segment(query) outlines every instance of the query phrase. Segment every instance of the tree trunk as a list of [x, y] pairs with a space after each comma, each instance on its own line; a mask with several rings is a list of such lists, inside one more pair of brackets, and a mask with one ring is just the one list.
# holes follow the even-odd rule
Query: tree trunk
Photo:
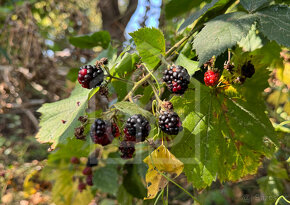
[[109, 31], [110, 35], [111, 35], [112, 39], [122, 42], [125, 40], [124, 33], [127, 24], [134, 13], [136, 9], [138, 4], [138, 0], [130, 0], [128, 4], [127, 8], [124, 14], [122, 16], [120, 13], [118, 4], [118, 0], [100, 0], [98, 6], [101, 12], [102, 16], [102, 23], [103, 29]]

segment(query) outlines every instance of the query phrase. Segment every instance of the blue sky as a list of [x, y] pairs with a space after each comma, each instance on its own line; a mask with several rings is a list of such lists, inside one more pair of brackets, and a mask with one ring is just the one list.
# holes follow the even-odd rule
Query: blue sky
[[156, 27], [156, 29], [159, 25], [159, 20], [161, 9], [162, 0], [139, 0], [138, 2], [138, 6], [135, 12], [131, 18], [127, 26], [125, 31], [125, 35], [126, 39], [130, 39], [131, 38], [128, 33], [132, 32], [140, 28], [140, 23], [143, 21], [146, 10], [146, 6], [150, 6], [150, 9], [147, 14], [148, 16], [148, 18], [145, 23], [146, 27]]

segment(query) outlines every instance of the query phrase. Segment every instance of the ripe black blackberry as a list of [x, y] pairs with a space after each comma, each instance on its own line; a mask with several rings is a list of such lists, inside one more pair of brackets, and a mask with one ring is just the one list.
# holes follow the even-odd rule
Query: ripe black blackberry
[[170, 135], [177, 135], [183, 128], [182, 129], [182, 124], [178, 115], [174, 112], [163, 112], [159, 117], [159, 126], [162, 131]]
[[119, 130], [116, 124], [108, 122], [106, 122], [103, 120], [99, 118], [97, 118], [91, 127], [90, 134], [91, 137], [93, 142], [97, 144], [101, 144], [103, 146], [110, 144], [113, 141], [114, 137], [120, 136], [119, 135]]
[[131, 116], [128, 120], [127, 120], [125, 128], [124, 127], [125, 139], [126, 141], [130, 141], [143, 142], [149, 134], [151, 127], [148, 121], [145, 117], [140, 114], [139, 114]]
[[252, 61], [249, 61], [243, 65], [241, 69], [242, 75], [248, 78], [250, 78], [254, 75], [255, 71], [254, 65], [250, 62]]
[[176, 94], [183, 94], [186, 90], [188, 87], [189, 82], [190, 84], [190, 77], [186, 69], [181, 66], [171, 66], [170, 68], [164, 71], [163, 76], [163, 80], [167, 85], [167, 86], [170, 90], [172, 92]]
[[82, 86], [82, 87], [90, 89], [100, 85], [103, 81], [104, 77], [104, 73], [101, 67], [101, 66], [86, 65], [81, 67], [80, 66], [80, 70], [78, 74], [78, 81]]
[[122, 154], [121, 153], [121, 158], [126, 159], [128, 159], [132, 158], [135, 151], [135, 143], [131, 141], [122, 141], [120, 144], [119, 149]]

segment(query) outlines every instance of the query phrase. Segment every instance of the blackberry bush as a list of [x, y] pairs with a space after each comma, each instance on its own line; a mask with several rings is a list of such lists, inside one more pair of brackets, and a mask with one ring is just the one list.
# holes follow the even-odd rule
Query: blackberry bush
[[104, 78], [104, 73], [101, 67], [102, 66], [86, 65], [85, 66], [81, 66], [78, 75], [78, 81], [82, 86], [82, 87], [90, 89], [99, 86], [103, 82]]
[[[281, 90], [287, 89], [288, 82], [284, 82], [289, 59], [287, 54], [289, 45], [287, 36], [289, 7], [285, 4], [280, 6], [275, 1], [252, 4], [252, 1], [240, 0], [242, 1], [213, 1], [209, 4], [197, 5], [197, 8], [203, 8], [193, 21], [191, 17], [183, 22], [177, 36], [170, 35], [167, 30], [164, 36], [161, 30], [154, 28], [141, 28], [131, 33], [133, 49], [128, 46], [123, 52], [110, 43], [109, 32], [98, 32], [86, 37], [82, 36], [78, 44], [88, 42], [89, 47], [99, 45], [104, 49], [99, 56], [108, 56], [110, 64], [104, 65], [107, 60], [97, 61], [95, 66], [85, 66], [80, 69], [78, 79], [83, 87], [90, 88], [103, 84], [103, 88], [90, 90], [77, 86], [69, 98], [56, 103], [46, 104], [39, 109], [42, 115], [39, 132], [36, 138], [41, 142], [51, 144], [51, 149], [56, 148], [57, 157], [66, 152], [72, 154], [73, 149], [79, 153], [88, 153], [92, 150], [87, 141], [71, 140], [70, 136], [78, 125], [77, 117], [81, 115], [90, 116], [97, 114], [120, 124], [125, 130], [118, 148], [122, 158], [127, 159], [134, 157], [136, 143], [144, 141], [140, 147], [140, 154], [145, 154], [143, 162], [149, 165], [145, 179], [148, 191], [146, 199], [152, 199], [159, 196], [154, 203], [159, 204], [158, 199], [173, 194], [163, 194], [169, 181], [183, 189], [191, 197], [189, 203], [204, 204], [205, 194], [193, 196], [189, 192], [196, 193], [200, 190], [212, 187], [212, 182], [219, 180], [224, 182], [243, 180], [257, 171], [266, 157], [275, 156], [275, 152], [279, 146], [284, 144], [282, 132], [287, 132], [287, 124], [280, 124], [287, 116], [277, 118], [277, 112], [267, 112], [272, 106], [265, 106], [265, 99], [271, 104], [270, 95], [275, 98], [277, 89], [264, 89], [269, 86], [281, 84]], [[133, 196], [143, 199], [145, 194], [136, 194], [143, 182], [142, 177], [138, 178], [142, 167], [112, 159], [116, 154], [116, 144], [100, 149], [99, 157], [101, 166], [92, 173], [93, 164], [88, 162], [83, 176], [75, 176], [86, 181], [87, 191], [92, 191], [92, 197], [96, 195], [95, 190], [108, 192], [113, 201], [119, 200], [119, 194], [129, 194], [132, 203], [139, 203], [138, 199], [132, 199]], [[118, 128], [115, 124], [99, 119], [94, 122], [86, 118], [78, 120], [83, 124], [75, 132], [77, 139], [84, 139], [88, 126], [92, 123], [90, 133], [93, 142], [104, 145], [110, 144], [116, 136], [120, 135]], [[136, 115], [127, 120], [125, 115], [141, 113], [148, 119], [158, 118], [158, 129], [152, 127], [157, 123], [151, 124], [154, 135], [151, 139], [145, 139], [149, 136], [150, 125], [142, 116]], [[195, 189], [188, 191], [174, 182], [182, 172]], [[106, 183], [98, 183], [96, 187], [90, 190], [92, 174]], [[274, 65], [272, 79], [278, 81], [267, 84], [269, 74], [266, 69]], [[255, 73], [255, 68], [260, 77], [249, 83], [243, 83]], [[60, 176], [67, 176], [57, 170], [53, 177], [57, 185]], [[186, 92], [185, 96], [172, 96], [163, 88], [164, 83], [172, 93], [181, 95]], [[95, 95], [101, 104], [94, 106], [89, 102]], [[56, 163], [55, 157], [51, 157], [48, 161], [53, 168]], [[279, 19], [279, 24], [270, 24], [269, 20], [274, 18]], [[78, 173], [80, 166], [67, 165]], [[175, 62], [178, 66], [172, 66], [165, 71], [164, 67]], [[181, 3], [177, 0], [163, 1], [167, 9], [167, 2]], [[282, 102], [276, 108], [283, 109], [287, 102]], [[206, 89], [204, 85], [218, 87], [218, 89]], [[187, 89], [192, 81], [195, 89]], [[281, 50], [287, 50], [283, 60]], [[60, 167], [64, 168], [63, 160], [56, 160], [61, 162]], [[182, 113], [182, 123], [177, 113]], [[259, 32], [254, 41], [251, 37]], [[162, 78], [164, 82], [160, 83], [157, 78]], [[253, 64], [244, 59], [252, 59]], [[277, 139], [277, 129], [281, 137]], [[176, 11], [167, 13], [177, 15]], [[174, 139], [169, 143], [165, 143], [169, 139]], [[115, 177], [121, 173], [124, 177]], [[67, 188], [55, 188], [61, 191]], [[112, 166], [112, 161], [119, 162]], [[257, 44], [259, 37], [262, 43]], [[102, 83], [104, 76], [107, 82]], [[242, 85], [234, 86], [235, 82]], [[176, 21], [180, 19], [172, 16]], [[193, 75], [191, 81], [189, 73]], [[129, 177], [125, 177], [127, 171]], [[102, 113], [98, 112], [101, 107]], [[220, 73], [213, 71], [217, 69]], [[178, 138], [173, 136], [179, 134]], [[164, 71], [163, 76], [159, 75]]]
[[177, 113], [173, 112], [163, 112], [159, 117], [159, 126], [162, 131], [170, 135], [177, 135], [183, 128], [182, 129], [182, 124], [180, 119]]
[[164, 71], [163, 76], [163, 80], [166, 84], [170, 91], [176, 94], [184, 94], [184, 93], [187, 89], [190, 82], [190, 77], [186, 69], [181, 66], [174, 66], [176, 65], [172, 66], [168, 69]]

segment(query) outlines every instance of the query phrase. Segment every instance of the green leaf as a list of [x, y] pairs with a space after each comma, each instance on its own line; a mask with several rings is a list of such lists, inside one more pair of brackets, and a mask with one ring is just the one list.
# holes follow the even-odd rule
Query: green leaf
[[241, 39], [240, 43], [239, 41], [238, 44], [241, 48], [242, 47], [244, 52], [251, 52], [262, 47], [263, 45], [262, 39], [256, 32], [256, 26], [254, 25], [252, 25], [252, 27], [247, 36]]
[[101, 52], [98, 56], [89, 62], [88, 64], [93, 65], [95, 65], [97, 59], [98, 60], [99, 60], [104, 57], [108, 58], [108, 62], [109, 61], [107, 66], [110, 68], [112, 68], [115, 63], [117, 56], [117, 49], [113, 48], [111, 44], [109, 44], [109, 47]]
[[175, 63], [177, 65], [184, 66], [182, 67], [186, 68], [190, 76], [191, 76], [197, 71], [201, 68], [198, 67], [198, 62], [196, 61], [191, 60], [186, 57], [186, 56], [181, 53], [178, 57]]
[[101, 31], [91, 34], [78, 36], [72, 37], [69, 38], [69, 42], [76, 47], [83, 48], [92, 48], [98, 46], [102, 46], [100, 47], [106, 48], [109, 46], [111, 39], [109, 32], [105, 31]]
[[[198, 6], [203, 2], [205, 1], [201, 0], [172, 0], [170, 1], [165, 6], [165, 14], [166, 18], [170, 19], [171, 18], [178, 16], [189, 11], [193, 8]], [[205, 2], [210, 2], [210, 0], [206, 0]]]
[[119, 102], [115, 104], [114, 105], [115, 108], [126, 114], [132, 115], [137, 114], [141, 114], [147, 118], [147, 120], [154, 118], [153, 114], [149, 112], [148, 111], [143, 109], [137, 105], [133, 103], [124, 101], [125, 102]]
[[132, 84], [124, 82], [117, 80], [112, 80], [111, 82], [111, 86], [112, 85], [114, 90], [117, 95], [118, 100], [121, 101], [128, 93], [132, 88], [133, 86]]
[[183, 23], [180, 27], [179, 30], [180, 31], [182, 30], [193, 23], [196, 20], [204, 14], [218, 2], [220, 1], [218, 0], [212, 0], [211, 3], [207, 4], [201, 9], [195, 12], [188, 17]]
[[123, 168], [127, 171], [123, 172], [125, 173], [123, 177], [123, 185], [129, 194], [130, 193], [132, 196], [142, 199], [145, 197], [146, 197], [146, 189], [140, 178], [140, 176], [137, 171], [137, 165], [133, 164], [128, 164]]
[[252, 12], [260, 8], [266, 4], [272, 2], [269, 0], [241, 0], [240, 2], [241, 4], [247, 11]]
[[142, 60], [151, 71], [159, 62], [160, 60], [160, 55], [165, 55], [165, 42], [163, 34], [161, 31], [155, 28], [142, 28], [130, 34], [132, 37], [135, 43], [140, 56], [141, 56]]
[[108, 165], [108, 164], [104, 167], [102, 167], [96, 170], [93, 174], [93, 188], [96, 188], [103, 192], [109, 193], [114, 195], [117, 193], [118, 189], [118, 177], [117, 166], [113, 165]]
[[193, 45], [199, 57], [199, 66], [200, 66], [207, 61], [213, 56], [217, 56], [223, 52], [227, 49], [232, 47], [245, 36], [247, 35], [251, 27], [255, 20], [255, 16], [242, 12], [233, 12], [235, 13], [230, 13], [222, 15], [217, 17], [205, 24], [205, 27], [199, 32], [194, 40]]
[[[266, 176], [259, 178], [257, 181], [261, 190], [261, 191], [264, 195], [265, 196], [272, 196], [270, 197], [265, 197], [265, 201], [264, 204], [267, 205], [273, 205], [278, 197], [284, 193], [285, 193], [283, 182], [282, 180], [276, 177], [270, 176]], [[279, 203], [279, 205], [283, 205], [285, 203]], [[286, 202], [285, 205], [287, 204]]]
[[289, 12], [290, 14], [290, 9], [288, 6], [282, 5], [274, 5], [258, 11], [254, 14], [258, 17], [260, 21], [258, 22], [259, 28], [264, 35], [270, 40], [274, 40], [278, 43], [287, 47], [290, 47], [290, 17]]
[[[262, 156], [270, 156], [274, 151], [272, 142], [275, 141], [275, 134], [272, 126], [265, 112], [265, 107], [261, 95], [257, 95], [250, 102], [248, 97], [228, 96], [223, 93], [216, 93], [211, 89], [201, 84], [196, 80], [192, 80], [191, 86], [195, 88], [195, 91], [191, 90], [187, 91], [183, 97], [173, 97], [172, 102], [176, 111], [180, 116], [182, 120], [184, 129], [175, 139], [175, 144], [172, 148], [172, 153], [184, 163], [184, 171], [188, 179], [196, 188], [200, 189], [210, 185], [214, 181], [218, 178], [222, 181], [235, 181], [249, 174], [255, 174], [261, 162], [260, 160]], [[251, 87], [252, 90], [257, 89], [253, 93], [260, 93], [263, 86], [255, 88]]]
[[65, 143], [68, 138], [74, 137], [74, 128], [79, 125], [78, 117], [84, 114], [87, 107], [88, 96], [91, 90], [82, 88], [79, 84], [77, 84], [70, 97], [66, 99], [57, 102], [44, 104], [38, 111], [42, 114], [40, 122], [40, 129], [36, 136], [37, 139], [42, 143], [51, 143], [53, 148], [60, 143]]
[[115, 70], [116, 72], [119, 76], [132, 71], [135, 69], [136, 65], [136, 64], [139, 60], [139, 56], [135, 53], [131, 54], [126, 52], [118, 64], [116, 65]]
[[119, 188], [117, 196], [118, 203], [121, 204], [132, 205], [133, 198], [132, 195], [129, 194], [124, 187], [124, 186], [121, 185]]
[[209, 4], [205, 5], [202, 9], [194, 13], [189, 17], [188, 17], [184, 23], [185, 23], [185, 25], [180, 27], [179, 30], [180, 32], [183, 28], [181, 27], [186, 27], [193, 23], [194, 23], [195, 19], [196, 21], [199, 17], [198, 24], [196, 25], [201, 25], [216, 17], [225, 13], [229, 7], [231, 7], [235, 2], [235, 0], [220, 0], [213, 5]]
[[77, 80], [78, 76], [79, 68], [71, 68], [68, 73], [67, 72], [66, 78], [72, 82], [75, 82]]

